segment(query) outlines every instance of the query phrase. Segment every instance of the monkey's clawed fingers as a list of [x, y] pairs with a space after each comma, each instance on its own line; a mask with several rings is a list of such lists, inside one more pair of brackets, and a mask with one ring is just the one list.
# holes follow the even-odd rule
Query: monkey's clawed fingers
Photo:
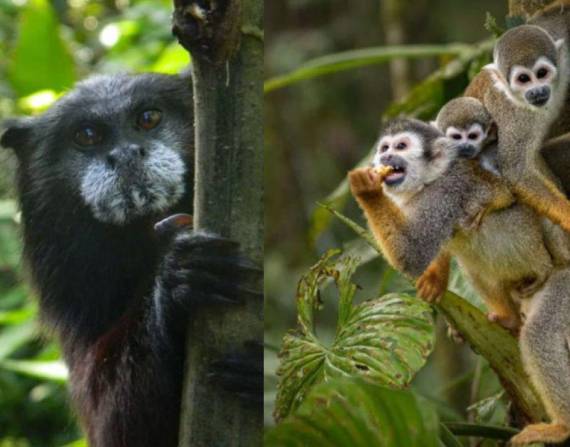
[[418, 296], [429, 303], [437, 303], [446, 290], [446, 285], [442, 285], [442, 282], [438, 276], [432, 272], [426, 271], [416, 282], [417, 294]]
[[240, 303], [249, 298], [256, 299], [262, 299], [262, 271], [254, 263], [239, 252], [239, 244], [234, 241], [211, 234], [181, 231], [173, 239], [163, 261], [161, 268], [161, 286], [169, 291], [174, 300], [189, 309], [194, 306], [199, 305]]
[[381, 177], [371, 168], [360, 168], [349, 172], [348, 176], [351, 189], [354, 195], [379, 192], [381, 191]]
[[263, 349], [260, 343], [254, 342], [246, 343], [246, 349], [242, 352], [225, 356], [222, 360], [215, 362], [210, 365], [210, 371], [209, 376], [210, 380], [218, 383], [226, 390], [245, 400], [249, 401], [253, 404], [259, 405], [262, 401], [263, 397]]

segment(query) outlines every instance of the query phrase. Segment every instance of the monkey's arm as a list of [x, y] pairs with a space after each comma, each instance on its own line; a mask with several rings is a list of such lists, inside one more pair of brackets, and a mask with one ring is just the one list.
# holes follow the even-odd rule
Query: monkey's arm
[[404, 263], [401, 262], [404, 240], [403, 232], [406, 226], [406, 219], [401, 210], [383, 193], [381, 177], [374, 173], [371, 168], [361, 168], [349, 172], [348, 176], [352, 193], [361, 208], [364, 212], [371, 230], [383, 253], [389, 263], [396, 269], [405, 273]]

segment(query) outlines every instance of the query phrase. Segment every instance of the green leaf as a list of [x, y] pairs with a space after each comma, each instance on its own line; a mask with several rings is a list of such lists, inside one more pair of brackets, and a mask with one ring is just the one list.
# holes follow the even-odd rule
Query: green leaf
[[22, 360], [4, 360], [0, 362], [0, 368], [20, 373], [31, 377], [63, 383], [68, 380], [68, 371], [64, 363], [60, 361], [44, 361]]
[[153, 63], [149, 71], [170, 74], [176, 74], [182, 71], [186, 67], [187, 67], [190, 61], [189, 53], [180, 45], [175, 41], [164, 49], [156, 62]]
[[264, 445], [272, 447], [301, 447], [308, 446], [331, 447], [368, 447], [373, 446], [384, 447], [437, 447], [439, 427], [437, 414], [431, 406], [408, 391], [392, 390], [358, 379], [337, 379], [316, 387], [296, 413], [266, 434]]
[[[351, 257], [344, 257], [337, 262], [333, 258], [339, 251], [329, 251], [299, 282], [297, 294], [298, 328], [285, 336], [280, 356], [281, 362], [277, 372], [279, 382], [274, 417], [279, 421], [293, 412], [304, 399], [314, 384], [345, 376], [359, 376], [390, 387], [399, 388], [407, 386], [422, 367], [433, 348], [434, 340], [433, 316], [430, 306], [410, 296], [402, 294], [391, 294], [356, 305], [352, 305], [357, 286], [350, 281], [359, 261]], [[320, 307], [319, 288], [330, 277], [335, 282], [339, 292], [338, 320], [335, 337], [331, 346], [326, 346], [315, 334], [315, 310]]]
[[321, 203], [316, 203], [321, 207], [327, 210], [334, 216], [344, 223], [355, 232], [358, 236], [364, 240], [373, 248], [380, 253], [381, 252], [380, 248], [377, 243], [370, 231], [361, 226], [343, 214], [329, 206]]
[[22, 324], [7, 327], [1, 332], [0, 339], [0, 361], [6, 358], [21, 346], [30, 341], [36, 336], [36, 331], [37, 327], [33, 321], [29, 321]]
[[272, 78], [266, 81], [264, 85], [265, 93], [285, 87], [298, 82], [329, 74], [366, 66], [385, 63], [395, 59], [412, 59], [439, 56], [456, 56], [464, 54], [470, 50], [470, 46], [458, 44], [448, 45], [417, 45], [367, 48], [327, 55], [307, 62], [289, 74]]
[[19, 36], [8, 69], [8, 77], [14, 89], [19, 96], [26, 96], [40, 90], [50, 90], [61, 91], [72, 86], [76, 78], [74, 62], [60, 34], [60, 27], [55, 13], [48, 0], [29, 0], [22, 13], [19, 25]]

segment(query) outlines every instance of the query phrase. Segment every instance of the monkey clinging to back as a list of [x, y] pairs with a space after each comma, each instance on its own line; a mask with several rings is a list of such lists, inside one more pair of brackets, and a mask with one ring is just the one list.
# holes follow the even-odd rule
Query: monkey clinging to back
[[[175, 447], [177, 443], [186, 323], [198, 306], [238, 302], [258, 278], [255, 268], [239, 256], [235, 243], [213, 236], [180, 230], [169, 238], [159, 238], [152, 228], [157, 221], [176, 212], [191, 212], [193, 164], [193, 133], [192, 100], [188, 80], [175, 76], [145, 74], [136, 76], [121, 75], [95, 77], [79, 84], [41, 116], [7, 122], [0, 145], [14, 149], [18, 159], [18, 187], [22, 213], [25, 258], [39, 296], [42, 318], [58, 334], [69, 369], [73, 403], [92, 447]], [[213, 368], [212, 376], [257, 406], [261, 392], [261, 357], [256, 353], [238, 358], [234, 352], [229, 363], [220, 362], [224, 374]]]

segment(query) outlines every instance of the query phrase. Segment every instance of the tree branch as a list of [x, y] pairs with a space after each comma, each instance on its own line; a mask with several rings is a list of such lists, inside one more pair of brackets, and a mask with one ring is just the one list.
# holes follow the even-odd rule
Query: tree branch
[[[260, 266], [263, 258], [263, 170], [262, 153], [263, 131], [262, 95], [263, 51], [262, 32], [263, 0], [221, 0], [215, 1], [175, 0], [174, 31], [182, 45], [192, 53], [196, 139], [196, 170], [194, 208], [195, 228], [210, 231], [240, 242], [244, 252]], [[256, 340], [261, 344], [263, 338], [262, 301], [254, 298], [243, 306], [229, 309], [204, 309], [193, 321], [188, 333], [187, 367], [181, 421], [180, 446], [256, 446], [262, 443], [262, 408], [253, 408], [207, 381], [208, 366], [225, 353], [243, 351], [245, 341]]]

